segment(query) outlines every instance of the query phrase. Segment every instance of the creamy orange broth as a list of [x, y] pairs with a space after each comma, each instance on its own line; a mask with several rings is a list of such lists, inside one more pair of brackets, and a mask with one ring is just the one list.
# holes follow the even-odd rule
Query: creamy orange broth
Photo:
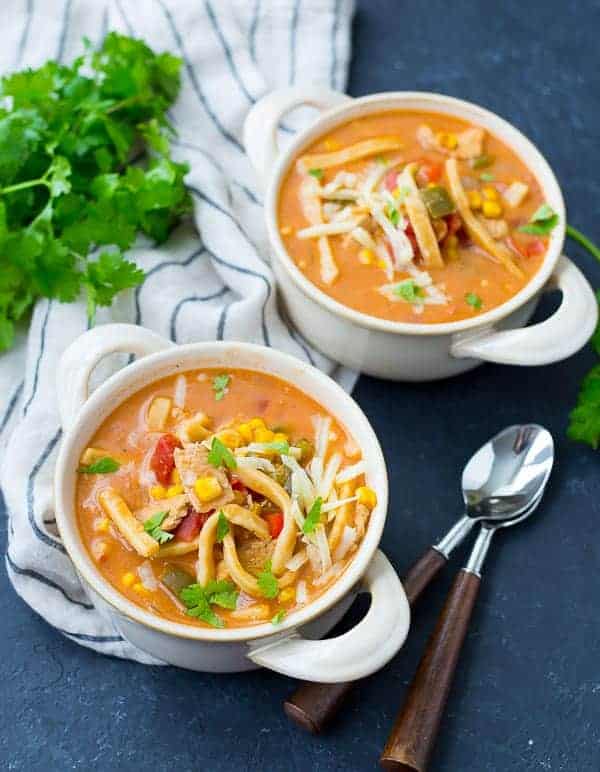
[[[328, 415], [317, 402], [290, 384], [270, 375], [252, 371], [234, 369], [225, 371], [230, 378], [225, 394], [218, 400], [213, 378], [223, 374], [222, 370], [191, 371], [183, 374], [186, 384], [184, 408], [172, 407], [164, 428], [159, 432], [148, 430], [148, 409], [156, 397], [175, 398], [177, 376], [165, 378], [149, 385], [122, 403], [102, 424], [90, 442], [90, 446], [122, 464], [116, 472], [103, 474], [79, 474], [76, 501], [79, 527], [86, 547], [101, 573], [116, 589], [136, 604], [169, 620], [202, 626], [206, 623], [188, 615], [185, 606], [160, 581], [165, 571], [175, 567], [185, 570], [195, 579], [198, 548], [180, 557], [163, 558], [160, 554], [147, 560], [136, 552], [102, 505], [102, 492], [109, 488], [120, 495], [132, 513], [156, 501], [157, 479], [151, 471], [148, 479], [148, 463], [160, 438], [166, 433], [175, 434], [182, 421], [200, 410], [208, 415], [210, 435], [226, 428], [246, 427], [248, 421], [263, 422], [267, 430], [285, 434], [291, 447], [302, 438], [315, 442], [314, 416]], [[350, 561], [359, 540], [357, 535], [356, 542], [325, 577], [308, 562], [295, 572], [287, 571], [278, 577], [279, 587], [275, 597], [240, 595], [236, 603], [243, 609], [233, 610], [211, 605], [226, 627], [237, 627], [267, 621], [311, 601], [327, 589]], [[358, 447], [342, 426], [331, 418], [326, 464], [336, 453], [340, 455], [342, 469], [361, 460]], [[140, 576], [139, 567], [148, 561], [158, 584], [155, 590], [147, 590]], [[229, 523], [237, 546], [256, 537], [238, 525]], [[349, 515], [348, 526], [357, 526], [356, 513], [361, 512], [365, 524], [368, 510], [349, 503], [344, 511]], [[223, 551], [222, 544], [215, 544], [213, 551], [215, 566], [220, 563]], [[266, 501], [260, 515], [265, 519], [277, 508]], [[296, 600], [300, 583], [305, 583], [306, 601]], [[364, 481], [361, 474], [350, 483], [351, 492]], [[294, 553], [305, 547], [299, 531]], [[324, 514], [324, 531], [331, 534], [332, 525]], [[176, 536], [164, 545], [169, 547], [182, 541]], [[245, 507], [248, 503], [247, 494], [236, 497]], [[267, 554], [277, 540], [273, 538], [266, 543]], [[249, 490], [255, 506], [261, 498]], [[255, 577], [262, 566], [248, 568]], [[166, 506], [171, 499], [165, 498], [157, 502]], [[269, 455], [274, 464], [278, 459], [276, 455]]]
[[[484, 153], [494, 157], [493, 164], [475, 171], [467, 160], [459, 160], [459, 170], [464, 186], [480, 191], [486, 186], [496, 187], [502, 207], [502, 219], [506, 220], [510, 238], [501, 240], [509, 247], [514, 263], [524, 272], [522, 277], [515, 276], [483, 249], [474, 245], [463, 229], [459, 233], [459, 243], [455, 250], [449, 250], [444, 242], [440, 243], [444, 266], [426, 268], [435, 285], [442, 286], [449, 301], [443, 305], [425, 305], [418, 314], [410, 303], [393, 301], [382, 295], [378, 288], [390, 281], [376, 264], [363, 264], [359, 258], [362, 246], [345, 235], [329, 236], [329, 244], [340, 273], [331, 285], [322, 280], [316, 239], [297, 238], [297, 231], [310, 225], [303, 212], [299, 196], [300, 186], [306, 174], [297, 162], [292, 164], [281, 186], [278, 210], [280, 232], [287, 251], [303, 273], [318, 287], [340, 303], [375, 317], [402, 322], [444, 323], [470, 318], [502, 304], [524, 287], [541, 266], [548, 240], [516, 231], [527, 221], [543, 202], [541, 190], [536, 178], [515, 154], [495, 136], [485, 133]], [[437, 150], [424, 150], [416, 138], [417, 129], [424, 123], [434, 131], [457, 134], [470, 127], [458, 118], [441, 114], [394, 111], [359, 118], [336, 128], [303, 151], [301, 156], [346, 148], [360, 141], [377, 137], [395, 137], [402, 141], [403, 147], [378, 159], [372, 156], [323, 170], [320, 182], [323, 187], [342, 170], [361, 175], [376, 162], [402, 160], [399, 171], [410, 161], [444, 163], [447, 156]], [[512, 209], [502, 200], [502, 192], [515, 180], [525, 183], [530, 188], [522, 203]], [[481, 300], [479, 309], [465, 301], [470, 292]], [[392, 281], [400, 281], [409, 277], [408, 273], [397, 269]], [[448, 188], [448, 179], [444, 169], [438, 184]], [[493, 182], [480, 179], [480, 174], [493, 174]]]

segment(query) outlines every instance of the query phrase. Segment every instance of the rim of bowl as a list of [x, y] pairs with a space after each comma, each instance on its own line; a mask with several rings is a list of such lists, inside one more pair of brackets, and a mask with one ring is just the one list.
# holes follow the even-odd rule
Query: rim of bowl
[[[56, 521], [64, 546], [77, 571], [98, 595], [116, 611], [125, 617], [155, 631], [178, 638], [215, 642], [244, 642], [277, 635], [302, 626], [326, 612], [351, 591], [364, 574], [379, 545], [387, 515], [388, 497], [388, 481], [386, 464], [378, 438], [362, 409], [332, 378], [316, 368], [286, 353], [259, 345], [239, 342], [202, 342], [173, 346], [142, 358], [118, 370], [94, 391], [81, 409], [72, 427], [66, 431], [60, 447], [54, 478]], [[287, 382], [303, 391], [337, 419], [355, 440], [377, 480], [378, 503], [371, 513], [369, 525], [357, 552], [341, 574], [326, 591], [302, 608], [289, 614], [276, 628], [270, 621], [252, 626], [220, 629], [196, 627], [172, 621], [146, 611], [128, 599], [106, 580], [94, 564], [83, 543], [77, 522], [75, 503], [75, 462], [72, 454], [80, 444], [81, 426], [87, 423], [91, 426], [85, 434], [85, 442], [89, 441], [100, 424], [127, 398], [152, 382], [176, 373], [206, 367], [220, 366], [184, 361], [224, 353], [237, 354], [241, 351], [249, 360], [255, 355], [257, 362], [265, 357], [265, 366], [238, 364], [241, 369], [264, 372]], [[293, 383], [293, 371], [299, 369], [315, 384], [335, 395], [337, 413], [307, 390]], [[349, 414], [362, 434], [360, 439], [348, 427]], [[288, 375], [279, 374], [270, 364], [275, 360]], [[73, 476], [69, 485], [69, 471]], [[159, 362], [162, 368], [157, 374]]]
[[[334, 314], [362, 327], [397, 334], [435, 335], [457, 333], [489, 325], [500, 320], [520, 307], [540, 291], [549, 278], [561, 254], [565, 238], [566, 220], [565, 204], [559, 184], [548, 162], [531, 140], [512, 124], [492, 111], [468, 101], [432, 92], [401, 91], [377, 93], [357, 98], [323, 112], [314, 123], [301, 132], [279, 156], [270, 176], [265, 199], [265, 216], [269, 239], [275, 255], [296, 285], [305, 295]], [[437, 323], [399, 322], [372, 316], [345, 305], [331, 297], [305, 276], [288, 253], [279, 233], [277, 206], [281, 184], [291, 164], [300, 152], [320, 136], [346, 121], [356, 113], [364, 115], [405, 109], [418, 110], [451, 115], [483, 126], [509, 147], [533, 174], [541, 188], [545, 199], [559, 216], [559, 223], [551, 233], [544, 261], [537, 272], [521, 290], [502, 304], [476, 317], [453, 322]], [[420, 102], [420, 107], [410, 106], [409, 102]], [[361, 109], [366, 105], [368, 110]]]

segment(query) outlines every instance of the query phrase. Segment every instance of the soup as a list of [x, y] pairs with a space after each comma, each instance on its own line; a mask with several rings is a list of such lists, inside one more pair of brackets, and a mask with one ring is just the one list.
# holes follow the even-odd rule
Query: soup
[[364, 534], [377, 495], [365, 485], [360, 449], [352, 437], [314, 400], [290, 384], [268, 374], [246, 370], [185, 372], [153, 383], [126, 400], [101, 425], [80, 460], [76, 497], [78, 523], [85, 545], [103, 577], [130, 600], [145, 609], [173, 621], [202, 626], [236, 627], [263, 622], [281, 623], [286, 614], [311, 602], [334, 582], [352, 558]]
[[318, 287], [340, 303], [372, 316], [399, 322], [445, 323], [475, 317], [505, 302], [522, 289], [542, 265], [550, 233], [558, 218], [543, 200], [541, 189], [533, 174], [507, 146], [484, 130], [449, 115], [395, 111], [361, 117], [336, 128], [304, 150], [289, 170], [281, 186], [278, 208], [278, 223], [284, 246], [300, 270]]

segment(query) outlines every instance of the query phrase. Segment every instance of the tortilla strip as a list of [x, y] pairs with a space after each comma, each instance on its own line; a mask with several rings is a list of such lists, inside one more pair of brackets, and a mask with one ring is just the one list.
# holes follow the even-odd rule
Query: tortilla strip
[[300, 239], [306, 239], [332, 235], [338, 235], [352, 231], [359, 224], [359, 220], [354, 219], [350, 220], [339, 220], [315, 225], [296, 231], [296, 237]]
[[407, 215], [416, 237], [417, 242], [426, 267], [443, 267], [444, 263], [440, 251], [436, 235], [434, 230], [425, 204], [422, 199], [417, 185], [414, 179], [414, 174], [417, 168], [417, 163], [410, 163], [405, 168], [398, 179], [398, 186], [407, 188], [411, 191], [404, 201]]
[[281, 575], [285, 570], [285, 566], [293, 554], [297, 537], [297, 526], [293, 516], [290, 498], [284, 488], [263, 472], [250, 468], [238, 467], [236, 474], [244, 485], [269, 499], [282, 511], [284, 519], [283, 529], [277, 538], [272, 558], [272, 570], [275, 575]]
[[470, 238], [479, 246], [501, 262], [504, 267], [511, 273], [520, 278], [524, 276], [520, 268], [514, 263], [509, 250], [505, 245], [495, 240], [472, 212], [460, 178], [457, 161], [453, 157], [445, 162], [447, 175], [450, 187], [450, 191], [455, 202], [458, 211], [464, 223]]
[[238, 557], [234, 539], [230, 532], [223, 538], [223, 551], [225, 563], [232, 580], [246, 593], [254, 597], [262, 597], [262, 593], [259, 587], [257, 579], [243, 568]]
[[305, 171], [314, 168], [323, 169], [358, 160], [365, 157], [381, 153], [402, 149], [404, 145], [400, 140], [394, 137], [379, 137], [374, 139], [364, 140], [335, 152], [307, 155], [300, 158], [299, 162]]
[[112, 488], [105, 488], [98, 495], [98, 500], [107, 515], [113, 522], [123, 536], [139, 555], [147, 558], [155, 556], [160, 548], [158, 542], [145, 532], [143, 526], [134, 516], [124, 500], [117, 491]]
[[[335, 553], [346, 526], [350, 526], [352, 519], [354, 501], [350, 501], [337, 509], [336, 515], [329, 533], [328, 542], [331, 554]], [[344, 499], [353, 497], [357, 486], [358, 477], [348, 481], [341, 486], [339, 493], [339, 498]]]
[[216, 539], [217, 529], [219, 516], [215, 511], [206, 521], [200, 533], [198, 541], [197, 580], [200, 585], [204, 586], [215, 578], [215, 566], [214, 562], [213, 549]]
[[264, 519], [255, 513], [248, 509], [235, 504], [229, 504], [222, 508], [223, 513], [228, 521], [240, 526], [253, 533], [259, 538], [268, 542], [271, 538], [268, 526]]
[[198, 546], [199, 537], [197, 537], [191, 541], [177, 540], [160, 546], [158, 554], [158, 557], [165, 558], [179, 557], [188, 554], [197, 550]]

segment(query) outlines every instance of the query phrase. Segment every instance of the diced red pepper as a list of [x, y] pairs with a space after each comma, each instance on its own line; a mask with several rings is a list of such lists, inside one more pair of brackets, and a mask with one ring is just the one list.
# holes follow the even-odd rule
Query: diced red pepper
[[174, 457], [174, 449], [181, 447], [180, 441], [173, 434], [165, 434], [160, 437], [157, 443], [150, 461], [150, 466], [160, 484], [166, 486], [171, 483], [171, 475], [175, 466]]
[[202, 513], [198, 513], [189, 506], [188, 512], [177, 528], [174, 533], [176, 539], [188, 542], [192, 541], [197, 537], [208, 518], [212, 512]]
[[422, 185], [426, 185], [433, 182], [438, 182], [442, 176], [443, 170], [442, 164], [434, 161], [425, 161], [421, 163], [417, 172], [417, 180]]
[[270, 534], [272, 538], [277, 538], [281, 532], [283, 528], [284, 520], [282, 512], [277, 512], [273, 513], [268, 513], [263, 516], [267, 522], [269, 529]]
[[411, 224], [409, 223], [405, 229], [405, 233], [411, 244], [415, 253], [419, 252], [418, 251], [418, 246], [415, 233]]
[[546, 249], [546, 245], [544, 241], [540, 238], [534, 238], [528, 242], [527, 247], [527, 256], [529, 257], [538, 256], [544, 254]]
[[247, 495], [248, 491], [247, 487], [244, 484], [238, 477], [232, 475], [231, 480], [231, 485], [232, 489], [238, 491], [244, 495]]
[[386, 189], [391, 192], [395, 190], [397, 186], [397, 182], [398, 172], [394, 170], [391, 170], [385, 174], [384, 183]]
[[512, 236], [507, 239], [510, 247], [524, 257], [532, 257], [544, 254], [546, 247], [544, 240], [540, 238], [526, 239], [519, 238], [515, 236]]

